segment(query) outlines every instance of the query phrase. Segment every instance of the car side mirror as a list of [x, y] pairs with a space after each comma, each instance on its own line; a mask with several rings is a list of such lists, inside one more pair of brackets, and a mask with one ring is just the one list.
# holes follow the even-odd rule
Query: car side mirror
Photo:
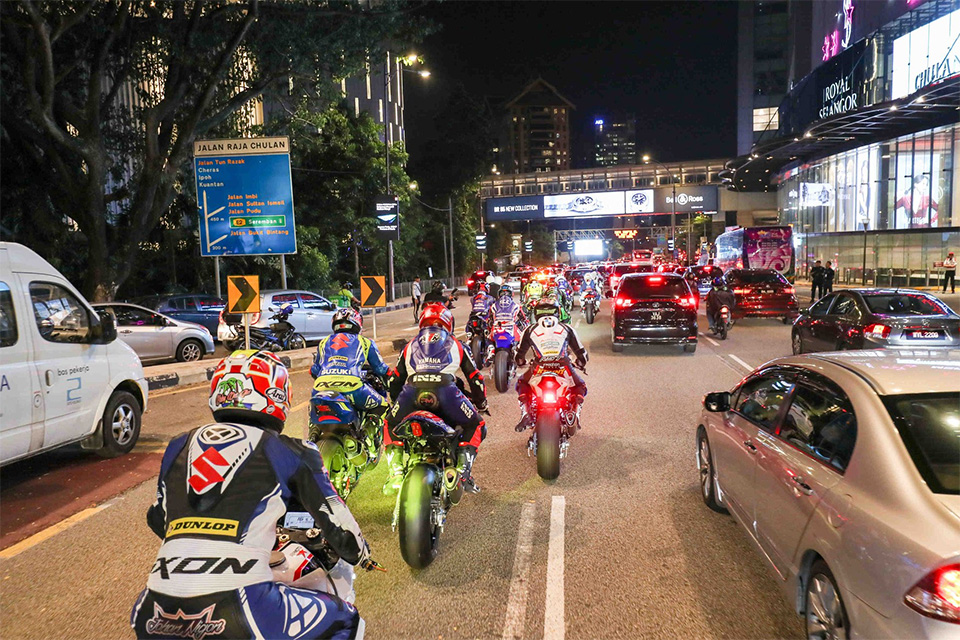
[[324, 302], [323, 305], [323, 309], [327, 311], [335, 311], [337, 307], [334, 303], [330, 302]]
[[98, 310], [96, 316], [92, 317], [91, 330], [91, 342], [94, 344], [109, 344], [116, 340], [118, 336], [115, 319], [113, 314], [106, 310]]
[[715, 392], [706, 394], [703, 400], [703, 405], [706, 410], [712, 412], [725, 412], [730, 410], [730, 402], [731, 396], [730, 392]]

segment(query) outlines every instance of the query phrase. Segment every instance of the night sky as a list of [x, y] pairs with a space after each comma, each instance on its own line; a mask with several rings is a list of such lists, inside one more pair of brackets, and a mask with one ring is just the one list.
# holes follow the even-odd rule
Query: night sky
[[433, 76], [426, 80], [407, 75], [405, 90], [408, 145], [413, 156], [436, 135], [433, 122], [451, 87], [461, 82], [471, 94], [488, 97], [497, 105], [517, 95], [527, 83], [540, 75], [576, 106], [570, 123], [575, 146], [597, 116], [617, 111], [637, 114], [639, 150], [664, 161], [731, 157], [736, 154], [736, 2], [711, 1], [665, 2], [600, 0], [591, 2], [550, 0], [504, 1], [448, 0], [422, 10], [442, 28], [429, 38], [418, 48]]

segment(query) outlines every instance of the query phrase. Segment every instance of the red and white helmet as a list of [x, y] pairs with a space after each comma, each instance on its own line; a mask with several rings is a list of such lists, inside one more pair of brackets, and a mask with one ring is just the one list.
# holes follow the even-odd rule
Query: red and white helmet
[[224, 358], [215, 369], [211, 383], [209, 405], [217, 422], [232, 422], [272, 429], [281, 432], [290, 409], [290, 387], [288, 370], [275, 354], [265, 351], [239, 350]]
[[438, 326], [444, 329], [449, 333], [453, 333], [453, 324], [454, 320], [452, 312], [440, 303], [431, 303], [424, 306], [419, 323], [420, 329], [430, 326]]

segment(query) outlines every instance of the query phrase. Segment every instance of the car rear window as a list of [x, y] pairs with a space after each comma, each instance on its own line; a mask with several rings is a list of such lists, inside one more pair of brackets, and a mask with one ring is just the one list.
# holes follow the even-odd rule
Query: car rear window
[[785, 278], [779, 273], [775, 271], [739, 271], [732, 275], [732, 278], [739, 283], [748, 284], [764, 284], [768, 283], [785, 284], [789, 284]]
[[631, 277], [623, 280], [620, 286], [619, 293], [631, 298], [658, 297], [683, 297], [689, 295], [689, 291], [684, 281], [678, 277], [664, 277], [660, 278], [652, 277]]
[[960, 495], [960, 409], [956, 394], [925, 394], [906, 396], [896, 396], [885, 399], [885, 404], [918, 471], [934, 493]]
[[650, 265], [621, 264], [614, 267], [614, 274], [619, 275], [623, 275], [627, 273], [643, 273], [655, 271], [654, 267]]
[[690, 268], [696, 277], [717, 277], [722, 275], [723, 273], [721, 268], [713, 266], [699, 266]]
[[225, 303], [222, 299], [214, 298], [198, 298], [198, 304], [199, 308], [204, 310], [209, 309], [217, 309], [225, 307]]
[[949, 309], [938, 300], [921, 294], [874, 294], [862, 296], [871, 313], [877, 314], [897, 316], [928, 315], [952, 315]]

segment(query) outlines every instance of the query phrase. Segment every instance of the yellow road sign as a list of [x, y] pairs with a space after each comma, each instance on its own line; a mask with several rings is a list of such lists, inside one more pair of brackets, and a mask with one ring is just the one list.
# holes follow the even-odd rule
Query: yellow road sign
[[245, 275], [243, 276], [228, 276], [228, 313], [260, 313], [259, 277], [254, 275]]
[[385, 276], [361, 276], [360, 281], [360, 301], [362, 307], [386, 307]]

